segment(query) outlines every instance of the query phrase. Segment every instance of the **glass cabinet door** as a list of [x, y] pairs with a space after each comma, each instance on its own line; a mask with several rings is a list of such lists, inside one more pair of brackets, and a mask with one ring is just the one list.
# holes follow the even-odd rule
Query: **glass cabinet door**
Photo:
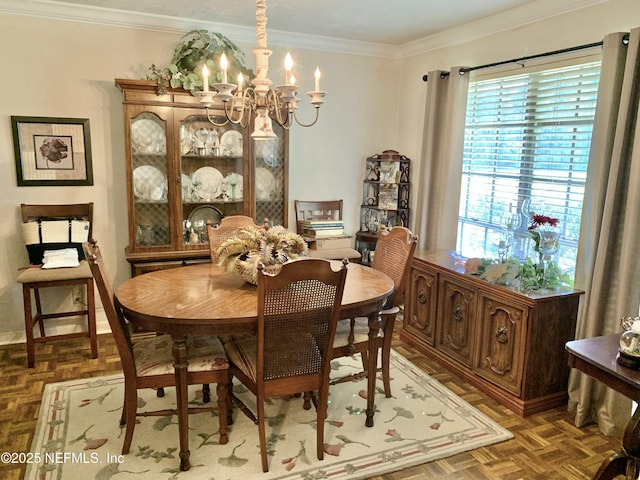
[[[182, 241], [184, 246], [198, 246], [207, 243], [207, 223], [217, 225], [224, 216], [244, 214], [244, 197], [243, 156], [246, 143], [240, 126], [229, 124], [217, 126], [210, 122], [207, 116], [200, 112], [192, 114], [186, 113], [179, 120], [179, 143], [180, 157], [179, 180], [181, 200], [180, 215], [180, 223], [182, 230]], [[216, 124], [224, 123], [224, 118], [211, 117]]]
[[131, 176], [131, 183], [133, 192], [133, 219], [135, 231], [135, 247], [156, 247], [169, 246], [171, 242], [170, 237], [168, 191], [168, 181], [167, 140], [166, 121], [153, 112], [142, 112], [130, 120], [130, 142], [132, 165]]
[[259, 224], [267, 217], [271, 225], [286, 225], [285, 219], [286, 191], [285, 187], [287, 171], [285, 157], [285, 130], [274, 122], [273, 129], [278, 137], [266, 140], [262, 139], [254, 140], [255, 192], [255, 203], [256, 219]]

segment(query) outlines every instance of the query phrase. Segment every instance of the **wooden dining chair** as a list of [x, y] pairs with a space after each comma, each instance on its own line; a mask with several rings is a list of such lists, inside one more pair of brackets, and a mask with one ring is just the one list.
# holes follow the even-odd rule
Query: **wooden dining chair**
[[262, 225], [255, 224], [254, 219], [250, 217], [242, 215], [235, 215], [222, 218], [220, 224], [215, 226], [207, 223], [207, 232], [209, 241], [210, 253], [210, 258], [213, 263], [218, 263], [218, 258], [217, 251], [223, 242], [228, 239], [233, 237], [240, 228], [250, 227], [268, 229], [269, 223], [268, 218], [265, 218]]
[[339, 314], [347, 271], [345, 261], [339, 270], [335, 271], [328, 260], [306, 258], [285, 263], [278, 274], [270, 275], [260, 268], [258, 275], [258, 328], [256, 337], [249, 337], [224, 345], [230, 361], [232, 375], [240, 380], [257, 398], [257, 406], [261, 459], [264, 473], [268, 471], [264, 402], [269, 398], [318, 390], [318, 398], [313, 397], [317, 413], [317, 458], [322, 461], [324, 450], [324, 424], [327, 408], [330, 366], [330, 354]]
[[[313, 220], [343, 220], [343, 199], [338, 200], [318, 201], [310, 201], [294, 200], [296, 223], [296, 231], [301, 236], [303, 232], [302, 222]], [[339, 260], [346, 258], [352, 261], [356, 261], [361, 258], [361, 254], [356, 249], [347, 247], [320, 250], [312, 248], [309, 249], [309, 256], [317, 258], [335, 259]], [[307, 239], [308, 243], [311, 240]]]
[[[173, 342], [169, 335], [153, 336], [132, 342], [128, 327], [122, 311], [118, 304], [97, 243], [93, 241], [82, 245], [96, 284], [121, 360], [125, 384], [124, 403], [120, 423], [126, 426], [122, 450], [123, 455], [129, 452], [133, 436], [137, 416], [164, 416], [176, 413], [174, 409], [168, 409], [146, 412], [137, 412], [137, 390], [145, 388], [175, 387], [175, 376], [172, 351]], [[187, 339], [188, 363], [187, 381], [189, 385], [216, 383], [219, 426], [219, 440], [222, 445], [228, 443], [228, 426], [230, 419], [230, 399], [228, 395], [231, 385], [229, 363], [221, 343], [216, 337], [195, 336]], [[212, 407], [189, 407], [189, 413], [211, 411]]]
[[[382, 353], [382, 372], [385, 396], [391, 397], [389, 366], [392, 336], [396, 318], [402, 299], [411, 263], [417, 244], [417, 236], [405, 227], [396, 226], [380, 233], [378, 237], [372, 267], [387, 274], [394, 281], [394, 294], [388, 298], [384, 308], [380, 313], [381, 328], [377, 340]], [[368, 360], [369, 330], [368, 319], [364, 318], [344, 319], [338, 323], [336, 334], [333, 345], [332, 358], [351, 356], [357, 353], [361, 354], [364, 372], [358, 375], [366, 374], [366, 368]], [[332, 385], [354, 378], [351, 376], [333, 380]]]
[[312, 220], [343, 220], [343, 199], [338, 200], [318, 201], [309, 201], [295, 200], [294, 203], [296, 219], [297, 233], [302, 235], [302, 226], [300, 222]]
[[[89, 337], [92, 357], [98, 358], [98, 351], [93, 277], [86, 261], [79, 256], [79, 265], [75, 267], [50, 268], [42, 268], [44, 249], [59, 250], [66, 247], [76, 247], [81, 251], [80, 244], [90, 238], [93, 226], [93, 203], [80, 204], [48, 205], [21, 204], [21, 212], [24, 232], [34, 230], [37, 241], [32, 242], [25, 240], [30, 259], [30, 265], [19, 274], [17, 281], [22, 284], [26, 341], [27, 345], [27, 366], [33, 369], [35, 361], [35, 344], [78, 337]], [[44, 313], [40, 290], [53, 287], [81, 287], [86, 295], [86, 306], [82, 305], [72, 310], [56, 311], [49, 313]], [[46, 336], [45, 321], [78, 316], [87, 318], [87, 328], [85, 331]], [[62, 239], [58, 234], [54, 235], [54, 242], [48, 244], [43, 232], [47, 225], [63, 225]], [[84, 230], [78, 234], [85, 237], [74, 245], [72, 231], [76, 229], [74, 221]], [[34, 328], [38, 324], [40, 337], [34, 338]], [[32, 300], [32, 291], [35, 304], [35, 312]]]

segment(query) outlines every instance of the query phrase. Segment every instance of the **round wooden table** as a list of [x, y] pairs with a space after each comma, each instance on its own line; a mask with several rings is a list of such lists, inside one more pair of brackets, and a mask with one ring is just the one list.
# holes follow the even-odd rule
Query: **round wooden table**
[[[116, 292], [116, 301], [122, 308], [126, 318], [135, 325], [147, 330], [171, 334], [174, 343], [173, 350], [176, 381], [177, 408], [180, 442], [180, 470], [190, 469], [188, 438], [187, 358], [186, 337], [192, 335], [216, 335], [255, 332], [257, 321], [257, 287], [246, 282], [239, 274], [225, 272], [224, 268], [211, 263], [203, 263], [181, 267], [156, 271], [131, 278], [120, 285]], [[347, 266], [348, 271], [342, 301], [341, 318], [368, 317], [371, 338], [377, 335], [379, 326], [378, 315], [384, 303], [393, 291], [394, 285], [390, 277], [380, 271], [358, 264], [352, 263]], [[375, 387], [376, 374], [368, 375], [366, 419], [366, 426], [373, 426]], [[369, 341], [369, 372], [375, 372], [377, 367], [377, 347], [375, 341]], [[341, 265], [336, 261], [336, 269]]]

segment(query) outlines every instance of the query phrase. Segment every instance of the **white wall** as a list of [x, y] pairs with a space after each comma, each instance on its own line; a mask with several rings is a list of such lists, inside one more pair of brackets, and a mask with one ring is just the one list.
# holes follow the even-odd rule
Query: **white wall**
[[[121, 95], [114, 83], [114, 78], [143, 78], [150, 64], [167, 65], [179, 35], [152, 31], [2, 14], [0, 18], [0, 54], [4, 69], [0, 82], [3, 97], [0, 107], [0, 212], [2, 247], [0, 254], [0, 342], [21, 340], [24, 334], [21, 287], [16, 282], [19, 268], [28, 263], [19, 228], [19, 203], [94, 201], [95, 205], [95, 237], [100, 241], [107, 265], [116, 286], [130, 275], [123, 253], [127, 242], [123, 123]], [[294, 128], [290, 138], [290, 225], [293, 221], [292, 200], [344, 198], [346, 227], [352, 232], [357, 231], [364, 161], [367, 156], [389, 148], [398, 150], [414, 160], [412, 176], [416, 193], [426, 87], [421, 75], [436, 68], [447, 69], [455, 65], [476, 65], [598, 41], [607, 33], [627, 30], [640, 24], [640, 2], [636, 0], [612, 0], [586, 9], [480, 38], [472, 38], [473, 29], [461, 29], [458, 35], [449, 35], [456, 45], [400, 60], [292, 49], [301, 70], [302, 93], [312, 88], [311, 74], [317, 64], [323, 69], [322, 88], [328, 92], [318, 125], [310, 129]], [[10, 120], [11, 115], [89, 118], [93, 153], [94, 187], [17, 187]], [[283, 48], [272, 48], [272, 79], [278, 75]], [[238, 44], [246, 52], [248, 65], [252, 65], [251, 44]], [[302, 109], [301, 116], [310, 115], [310, 110]]]
[[[163, 66], [168, 63], [179, 36], [174, 34], [12, 15], [0, 15], [0, 54], [4, 68], [0, 83], [3, 99], [0, 103], [0, 213], [2, 248], [0, 254], [0, 342], [22, 341], [24, 330], [21, 286], [15, 282], [20, 268], [28, 263], [20, 231], [19, 203], [67, 203], [93, 201], [95, 205], [94, 236], [100, 243], [110, 273], [116, 287], [129, 276], [128, 264], [124, 258], [124, 250], [127, 244], [127, 216], [122, 97], [114, 82], [114, 78], [144, 78], [151, 63]], [[351, 232], [357, 231], [364, 162], [365, 157], [387, 148], [396, 148], [398, 105], [393, 95], [380, 96], [379, 92], [397, 84], [399, 62], [368, 57], [325, 53], [291, 48], [298, 67], [302, 93], [313, 89], [313, 71], [318, 64], [323, 70], [322, 89], [328, 92], [318, 124], [311, 129], [293, 128], [290, 137], [290, 207], [289, 224], [293, 225], [293, 199], [344, 199], [346, 227]], [[12, 116], [31, 116], [89, 118], [93, 156], [94, 187], [17, 187], [10, 118]], [[271, 77], [275, 81], [282, 70], [283, 48], [273, 48]], [[246, 52], [248, 66], [253, 66], [252, 45], [237, 44]], [[310, 106], [299, 111], [304, 120], [313, 114]], [[99, 314], [99, 319], [105, 327], [104, 317]]]

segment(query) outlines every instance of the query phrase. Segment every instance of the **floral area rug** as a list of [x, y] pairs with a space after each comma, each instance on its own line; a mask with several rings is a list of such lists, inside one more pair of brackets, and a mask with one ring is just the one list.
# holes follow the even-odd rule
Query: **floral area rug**
[[[469, 405], [394, 351], [391, 366], [393, 398], [385, 398], [379, 379], [376, 400], [375, 426], [365, 427], [366, 379], [333, 385], [330, 389], [330, 402], [325, 427], [324, 461], [317, 460], [315, 409], [303, 410], [301, 398], [270, 400], [266, 406], [269, 473], [262, 473], [259, 450], [258, 429], [239, 409], [234, 409], [234, 422], [226, 445], [218, 444], [218, 414], [201, 413], [189, 416], [191, 470], [179, 472], [177, 416], [140, 417], [135, 429], [130, 454], [120, 456], [124, 431], [119, 425], [123, 396], [122, 375], [92, 378], [50, 384], [45, 387], [38, 424], [31, 450], [33, 463], [28, 467], [25, 478], [30, 480], [191, 479], [221, 480], [236, 479], [360, 479], [395, 471], [512, 438], [512, 434]], [[157, 398], [153, 390], [139, 390], [139, 408], [147, 410], [175, 407], [175, 390], [167, 387], [164, 398]], [[362, 365], [358, 357], [334, 360], [332, 379], [359, 371]], [[255, 397], [236, 381], [233, 392], [255, 413]], [[191, 403], [200, 403], [201, 387], [193, 386], [190, 391]]]

